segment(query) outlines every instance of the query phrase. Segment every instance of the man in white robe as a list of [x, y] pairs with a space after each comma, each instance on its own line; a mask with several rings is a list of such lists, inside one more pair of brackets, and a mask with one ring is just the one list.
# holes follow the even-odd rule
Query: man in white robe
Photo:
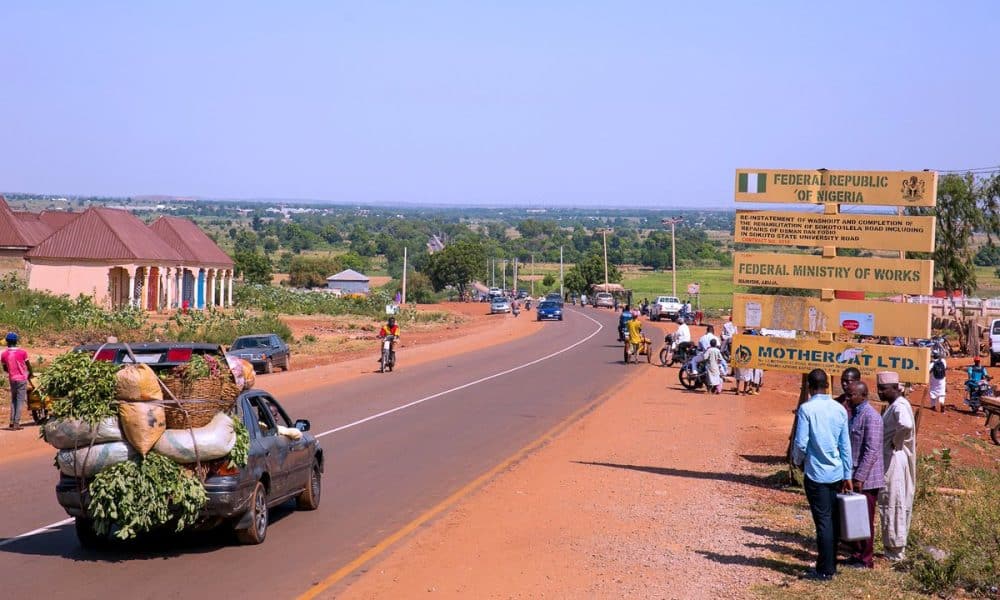
[[916, 462], [915, 421], [911, 405], [904, 396], [899, 384], [899, 375], [894, 372], [879, 372], [877, 376], [878, 393], [881, 400], [890, 404], [883, 415], [883, 457], [886, 470], [884, 487], [879, 495], [878, 500], [883, 542], [886, 558], [893, 561], [904, 559], [916, 485]]

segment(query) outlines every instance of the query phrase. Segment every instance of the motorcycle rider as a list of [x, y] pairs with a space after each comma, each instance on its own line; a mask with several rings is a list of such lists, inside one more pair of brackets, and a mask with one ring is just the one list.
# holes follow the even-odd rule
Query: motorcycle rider
[[[394, 351], [394, 347], [396, 343], [400, 338], [400, 329], [396, 322], [395, 316], [390, 316], [388, 319], [386, 324], [382, 326], [378, 334], [378, 339], [382, 340], [389, 335], [395, 336], [392, 342], [392, 351]], [[377, 362], [381, 362], [381, 342], [380, 345], [380, 356]]]
[[637, 353], [638, 349], [643, 340], [643, 336], [641, 332], [642, 328], [638, 313], [632, 313], [630, 319], [626, 325], [627, 329], [627, 338], [625, 350], [626, 354], [626, 362], [630, 353], [634, 348]]
[[625, 337], [627, 332], [627, 327], [632, 318], [632, 314], [630, 310], [630, 306], [626, 304], [619, 318], [618, 328], [619, 336], [619, 341], [621, 342], [625, 341]]
[[979, 387], [980, 382], [984, 380], [988, 381], [992, 379], [985, 367], [981, 365], [981, 360], [979, 356], [975, 356], [973, 365], [967, 368], [967, 380], [965, 384], [968, 393], [971, 399], [974, 395], [978, 394], [977, 388]]
[[712, 346], [711, 341], [716, 340], [716, 347], [722, 343], [714, 333], [714, 327], [711, 323], [706, 326], [706, 333], [698, 339], [698, 348], [699, 352], [691, 361], [691, 369], [693, 372], [697, 372], [699, 363], [704, 359], [705, 352]]

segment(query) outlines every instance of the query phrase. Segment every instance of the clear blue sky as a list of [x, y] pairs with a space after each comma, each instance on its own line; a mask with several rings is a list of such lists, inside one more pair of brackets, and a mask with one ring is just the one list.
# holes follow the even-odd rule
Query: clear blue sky
[[4, 2], [0, 8], [0, 190], [68, 194], [164, 194], [235, 198], [302, 198], [350, 202], [637, 206], [731, 206], [734, 168], [955, 169], [1000, 164], [998, 3], [992, 2], [725, 3], [518, 1], [413, 2]]

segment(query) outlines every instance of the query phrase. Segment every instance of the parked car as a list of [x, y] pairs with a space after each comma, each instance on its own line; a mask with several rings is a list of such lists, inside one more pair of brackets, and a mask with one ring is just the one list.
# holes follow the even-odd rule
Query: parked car
[[562, 304], [547, 300], [545, 300], [538, 304], [536, 312], [536, 321], [549, 320], [554, 320], [563, 321], [563, 309]]
[[655, 301], [649, 308], [649, 319], [655, 321], [659, 321], [665, 318], [672, 320], [676, 320], [681, 311], [683, 305], [678, 298], [671, 296], [658, 296]]
[[544, 301], [549, 302], [553, 302], [557, 303], [561, 308], [564, 303], [562, 296], [557, 292], [550, 292], [545, 296]]
[[284, 371], [288, 371], [290, 367], [290, 349], [284, 341], [276, 334], [245, 335], [237, 338], [230, 347], [229, 354], [250, 361], [256, 370], [260, 370], [266, 373], [272, 373], [275, 366], [280, 365]]
[[[196, 524], [197, 528], [206, 529], [229, 523], [232, 527], [240, 544], [259, 544], [265, 540], [270, 508], [295, 497], [297, 507], [302, 510], [316, 510], [321, 500], [321, 480], [324, 467], [323, 451], [315, 437], [309, 434], [310, 422], [303, 419], [292, 422], [278, 402], [266, 392], [254, 389], [242, 393], [236, 401], [236, 414], [249, 431], [250, 443], [247, 465], [242, 469], [230, 467], [226, 458], [204, 463], [208, 472], [205, 482], [207, 501]], [[95, 532], [93, 521], [86, 508], [89, 504], [88, 482], [82, 482], [76, 477], [61, 475], [56, 487], [57, 501], [71, 517], [75, 517], [76, 531], [80, 544], [87, 548], [102, 547], [108, 540]], [[298, 440], [278, 433], [278, 426], [296, 429], [303, 433]]]
[[615, 304], [613, 294], [606, 292], [599, 292], [594, 295], [593, 304], [596, 307], [614, 308]]
[[1000, 319], [993, 319], [991, 323], [989, 331], [990, 347], [990, 364], [992, 368], [1000, 364]]

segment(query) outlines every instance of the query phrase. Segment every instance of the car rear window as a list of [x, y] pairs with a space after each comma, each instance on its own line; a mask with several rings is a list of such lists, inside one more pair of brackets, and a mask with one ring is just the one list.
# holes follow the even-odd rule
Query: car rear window
[[238, 349], [262, 347], [268, 346], [267, 340], [263, 338], [242, 338], [235, 341], [231, 349]]
[[992, 334], [996, 335], [1000, 335], [1000, 321], [995, 321], [993, 325], [993, 327]]

